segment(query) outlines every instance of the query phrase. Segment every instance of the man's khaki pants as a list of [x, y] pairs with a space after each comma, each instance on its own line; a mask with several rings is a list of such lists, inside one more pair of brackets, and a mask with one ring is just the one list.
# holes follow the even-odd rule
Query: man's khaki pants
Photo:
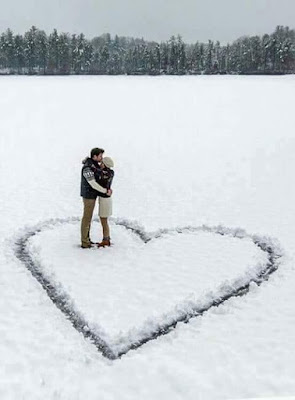
[[83, 198], [84, 210], [82, 219], [81, 224], [81, 245], [84, 247], [88, 247], [90, 244], [90, 238], [89, 236], [92, 217], [96, 202], [96, 199], [89, 199]]

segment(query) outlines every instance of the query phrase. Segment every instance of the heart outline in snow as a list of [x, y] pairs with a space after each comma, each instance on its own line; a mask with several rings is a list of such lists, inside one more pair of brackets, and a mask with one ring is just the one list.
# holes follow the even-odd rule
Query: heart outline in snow
[[240, 228], [229, 228], [222, 226], [208, 226], [204, 225], [196, 227], [188, 226], [180, 228], [162, 229], [154, 233], [148, 233], [138, 223], [124, 219], [112, 218], [112, 222], [116, 225], [122, 226], [131, 231], [135, 234], [145, 243], [171, 232], [177, 233], [208, 232], [214, 234], [230, 236], [241, 239], [248, 238], [267, 255], [267, 262], [258, 270], [257, 275], [241, 283], [233, 289], [233, 286], [227, 285], [223, 285], [222, 290], [216, 297], [211, 293], [207, 295], [205, 300], [191, 306], [189, 310], [179, 310], [177, 315], [175, 315], [164, 323], [155, 325], [137, 337], [131, 342], [119, 343], [116, 349], [101, 338], [98, 333], [90, 329], [87, 322], [78, 310], [76, 310], [69, 295], [43, 275], [41, 266], [32, 258], [27, 248], [27, 244], [30, 238], [41, 232], [45, 229], [54, 227], [54, 225], [76, 223], [80, 222], [80, 218], [73, 217], [65, 219], [55, 219], [44, 222], [23, 231], [14, 242], [14, 252], [16, 256], [26, 267], [41, 285], [57, 308], [61, 310], [70, 321], [75, 329], [84, 335], [85, 339], [89, 339], [104, 356], [109, 359], [114, 360], [119, 358], [130, 350], [134, 350], [146, 343], [168, 333], [175, 328], [178, 323], [182, 322], [187, 323], [191, 319], [202, 315], [213, 307], [217, 307], [221, 304], [233, 297], [242, 296], [248, 293], [251, 283], [255, 283], [258, 285], [268, 280], [269, 276], [278, 269], [283, 252], [277, 241], [268, 237], [264, 237], [249, 234], [244, 230]]

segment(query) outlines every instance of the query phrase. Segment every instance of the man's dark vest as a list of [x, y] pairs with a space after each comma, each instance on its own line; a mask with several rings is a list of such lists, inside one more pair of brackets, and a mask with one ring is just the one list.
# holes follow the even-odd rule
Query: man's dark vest
[[96, 199], [98, 194], [98, 192], [90, 186], [83, 174], [84, 170], [90, 168], [94, 173], [95, 174], [99, 172], [100, 170], [98, 163], [90, 158], [87, 158], [83, 163], [83, 165], [81, 173], [81, 189], [80, 193], [83, 198], [90, 199]]

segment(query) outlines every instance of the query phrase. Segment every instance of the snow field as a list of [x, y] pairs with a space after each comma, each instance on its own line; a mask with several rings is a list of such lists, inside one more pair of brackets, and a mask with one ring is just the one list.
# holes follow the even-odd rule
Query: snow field
[[[0, 233], [0, 399], [139, 399], [231, 399], [292, 396], [295, 392], [295, 371], [294, 362], [295, 340], [294, 300], [295, 214], [294, 166], [293, 103], [295, 80], [291, 77], [199, 77], [181, 78], [73, 77], [67, 78], [11, 77], [0, 80], [0, 179], [1, 185], [0, 208], [1, 218]], [[245, 228], [249, 232], [278, 238], [287, 253], [278, 271], [260, 288], [253, 284], [247, 296], [233, 299], [187, 324], [179, 324], [173, 332], [147, 344], [112, 363], [105, 359], [78, 333], [48, 298], [39, 284], [15, 257], [11, 242], [21, 228], [34, 225], [50, 218], [66, 218], [81, 213], [79, 190], [81, 160], [93, 146], [103, 146], [115, 160], [114, 203], [115, 216], [139, 221], [148, 230], [189, 225], [198, 226], [203, 224]], [[60, 260], [41, 242], [35, 257], [44, 257], [44, 267], [66, 265], [60, 261], [70, 255], [65, 231]], [[164, 288], [172, 299], [191, 291], [193, 278], [178, 270], [171, 276], [184, 279], [177, 292]], [[161, 257], [161, 265], [168, 267], [172, 243], [167, 238], [164, 255], [160, 256], [155, 240], [153, 251], [142, 259], [153, 269], [153, 256]], [[195, 256], [203, 260], [220, 256], [211, 251], [209, 241], [202, 242], [204, 253], [193, 250]], [[118, 228], [114, 254], [126, 235]], [[111, 267], [111, 259], [107, 250], [103, 255], [105, 263]], [[47, 232], [52, 239], [57, 247], [61, 244], [53, 232]], [[127, 332], [132, 322], [125, 313], [124, 321]], [[98, 251], [81, 255], [88, 259], [98, 256]], [[133, 250], [137, 248], [136, 239], [127, 238]], [[222, 242], [219, 249], [231, 252], [228, 247]], [[162, 300], [154, 311], [161, 314]], [[74, 267], [79, 264], [76, 256], [71, 261]], [[243, 253], [242, 259], [246, 261], [252, 255]], [[126, 292], [122, 291], [123, 301], [127, 302]], [[145, 296], [144, 281], [139, 279]], [[128, 261], [122, 263], [128, 272]], [[209, 277], [211, 272], [202, 270]], [[122, 259], [117, 253], [114, 259]]]
[[[134, 341], [154, 326], [164, 324], [171, 319], [177, 319], [178, 312], [190, 311], [193, 305], [204, 302], [209, 295], [218, 298], [218, 293], [222, 293], [222, 288], [226, 283], [233, 288], [242, 286], [244, 280], [248, 281], [264, 268], [267, 262], [267, 256], [248, 238], [241, 239], [216, 235], [206, 232], [171, 233], [145, 244], [133, 233], [120, 226], [112, 225], [112, 236], [115, 247], [84, 252], [74, 244], [79, 243], [79, 230], [77, 224], [70, 224], [43, 231], [29, 239], [29, 250], [33, 259], [42, 271], [57, 287], [61, 286], [74, 302], [78, 310], [89, 323], [111, 347], [120, 348], [126, 342]], [[94, 223], [93, 229], [97, 240], [100, 228], [98, 223]]]

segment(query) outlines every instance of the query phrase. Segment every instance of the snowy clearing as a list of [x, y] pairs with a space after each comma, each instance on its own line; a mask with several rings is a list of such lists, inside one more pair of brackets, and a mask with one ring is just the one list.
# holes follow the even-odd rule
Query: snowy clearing
[[[0, 180], [1, 184], [0, 297], [0, 399], [164, 399], [239, 399], [295, 395], [295, 324], [294, 301], [295, 213], [294, 162], [293, 105], [295, 77], [283, 77], [160, 77], [156, 78], [116, 77], [8, 77], [0, 80]], [[283, 251], [279, 269], [259, 286], [251, 284], [248, 295], [231, 299], [187, 323], [179, 323], [170, 333], [149, 342], [116, 361], [106, 360], [52, 302], [42, 287], [16, 256], [14, 242], [22, 231], [51, 219], [67, 219], [82, 212], [79, 190], [81, 161], [93, 146], [102, 146], [115, 161], [114, 202], [115, 217], [139, 222], [147, 232], [186, 226], [221, 225], [230, 228], [238, 227], [252, 234], [277, 239]], [[104, 330], [104, 337], [112, 344], [138, 333], [142, 329], [188, 300], [200, 300], [205, 293], [218, 291], [223, 283], [241, 279], [265, 261], [265, 254], [248, 240], [218, 236], [211, 233], [167, 234], [146, 244], [123, 227], [112, 225], [113, 248], [85, 252], [78, 248], [79, 226], [75, 222], [45, 230], [30, 239], [29, 250], [42, 267], [44, 273], [69, 292], [77, 307], [90, 322]], [[99, 240], [101, 234], [94, 222], [94, 237]]]

